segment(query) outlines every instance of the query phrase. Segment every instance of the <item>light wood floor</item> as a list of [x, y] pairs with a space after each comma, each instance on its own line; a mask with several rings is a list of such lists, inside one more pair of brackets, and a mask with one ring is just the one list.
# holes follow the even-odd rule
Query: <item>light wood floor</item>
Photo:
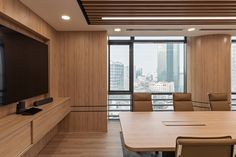
[[37, 157], [122, 157], [123, 155], [121, 145], [119, 131], [120, 133], [120, 125], [119, 121], [110, 121], [108, 124], [108, 133], [61, 133], [57, 134], [45, 148], [41, 151]]

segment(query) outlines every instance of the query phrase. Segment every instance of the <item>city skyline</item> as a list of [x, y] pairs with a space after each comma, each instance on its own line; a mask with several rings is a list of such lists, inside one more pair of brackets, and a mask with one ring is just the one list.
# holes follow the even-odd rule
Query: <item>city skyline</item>
[[[155, 72], [156, 70], [157, 65], [156, 58], [158, 58], [157, 54], [164, 51], [158, 48], [166, 45], [166, 43], [134, 43], [134, 56], [140, 55], [139, 56], [141, 57], [137, 58], [134, 57], [134, 64], [135, 64], [142, 65], [144, 74], [149, 74]], [[126, 66], [129, 66], [129, 45], [110, 45], [110, 62], [115, 62], [117, 61], [122, 63]], [[184, 61], [184, 53], [181, 53], [179, 57], [179, 62], [181, 67], [183, 67]], [[179, 52], [184, 52], [184, 44], [182, 43], [172, 43], [170, 44], [176, 45], [180, 45], [179, 50]], [[183, 73], [184, 72], [182, 68], [179, 70]], [[148, 61], [148, 65], [147, 63], [146, 61]]]
[[[149, 55], [149, 58], [153, 59], [156, 62], [154, 66], [152, 66], [154, 70], [145, 70], [145, 64], [143, 67], [138, 65], [137, 63], [141, 63], [137, 60], [136, 61], [136, 65], [135, 63], [133, 68], [134, 72], [134, 79], [139, 78], [139, 79], [148, 80], [150, 81], [150, 79], [157, 82], [154, 86], [156, 85], [156, 89], [159, 89], [166, 84], [164, 82], [158, 83], [157, 80], [157, 73], [158, 66], [162, 68], [159, 69], [166, 69], [166, 67], [162, 65], [166, 63], [166, 59], [165, 61], [166, 55], [161, 55], [161, 51], [156, 50], [160, 53], [159, 54], [154, 50], [153, 50], [155, 54], [152, 56]], [[131, 110], [131, 106], [132, 102], [131, 94], [127, 94], [123, 95], [109, 95], [110, 101], [109, 99], [109, 103], [113, 106], [109, 106], [109, 110], [113, 110], [109, 112], [109, 118], [114, 118], [114, 119], [118, 118], [118, 116], [119, 112]], [[162, 95], [164, 94], [153, 94], [152, 97], [154, 101], [153, 102], [153, 109], [156, 110], [173, 110], [173, 106], [171, 106], [172, 102], [172, 95], [170, 94]], [[231, 52], [231, 90], [232, 92], [236, 92], [236, 43], [232, 43]], [[142, 57], [142, 53], [144, 56], [148, 53], [147, 49], [143, 48], [141, 49], [140, 50], [140, 57], [136, 57], [145, 63], [149, 64], [153, 62], [144, 58], [146, 57]], [[184, 67], [184, 60], [185, 62], [184, 53], [181, 53], [179, 57], [179, 67]], [[179, 78], [183, 80], [184, 78], [184, 68], [180, 68], [178, 74], [179, 74]], [[169, 88], [164, 88], [169, 91], [173, 90], [173, 82], [169, 82]], [[116, 56], [112, 56], [114, 57], [109, 59], [114, 59], [114, 61], [120, 60], [122, 63], [122, 57]], [[179, 52], [184, 52], [184, 43], [178, 45], [180, 45]], [[122, 53], [127, 55], [124, 58], [129, 57], [129, 51], [129, 47], [127, 47], [126, 52], [127, 53]], [[180, 87], [182, 87], [181, 91], [184, 91], [184, 83], [182, 80], [182, 86], [180, 83]], [[137, 50], [138, 46], [136, 44], [136, 49], [134, 49], [134, 55], [137, 55]], [[147, 92], [156, 93], [151, 91], [154, 89], [149, 89], [149, 92], [147, 89], [142, 92]], [[118, 48], [116, 47], [117, 56], [120, 52], [119, 47]], [[126, 63], [126, 67], [128, 67], [129, 59], [129, 58], [128, 59]], [[232, 94], [232, 98], [235, 98], [235, 95]], [[134, 87], [135, 85], [135, 80], [133, 83]], [[154, 100], [156, 99], [162, 99], [160, 100]], [[154, 45], [153, 47], [158, 47]], [[146, 46], [150, 48], [152, 47], [148, 46]], [[170, 45], [170, 50], [172, 49]], [[111, 53], [115, 51], [110, 51]], [[232, 101], [234, 103], [235, 103], [233, 99]], [[135, 56], [134, 56], [134, 60], [135, 60]], [[159, 61], [157, 61], [158, 59], [159, 57]], [[134, 92], [138, 92], [136, 91], [134, 90]], [[143, 64], [138, 64], [141, 65]], [[151, 83], [153, 82], [148, 82]]]
[[[182, 62], [184, 61], [184, 47], [182, 43], [163, 43], [159, 44], [153, 43], [134, 43], [134, 68], [134, 91], [139, 92], [171, 92], [180, 91], [180, 92], [184, 90], [184, 73], [183, 75], [184, 67]], [[110, 84], [111, 90], [129, 90], [129, 46], [125, 45], [111, 45], [110, 50]], [[122, 69], [119, 66], [119, 64], [123, 64]], [[121, 85], [119, 80], [123, 80]], [[120, 71], [124, 71], [121, 73]], [[120, 84], [120, 86], [117, 85]]]

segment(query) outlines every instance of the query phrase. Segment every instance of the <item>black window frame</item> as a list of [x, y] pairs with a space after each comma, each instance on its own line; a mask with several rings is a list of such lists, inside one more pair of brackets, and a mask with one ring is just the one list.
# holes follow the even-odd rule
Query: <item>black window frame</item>
[[[130, 40], [110, 40], [108, 36], [108, 40], [108, 80], [108, 94], [130, 94], [134, 93], [134, 74], [134, 44], [137, 43], [177, 43], [183, 43], [184, 45], [184, 92], [187, 92], [187, 65], [186, 67], [187, 61], [187, 48], [186, 50], [187, 39], [185, 36], [183, 40], [135, 40], [135, 37], [131, 35]], [[129, 45], [129, 90], [111, 90], [110, 87], [110, 46], [112, 45]], [[171, 92], [169, 93], [165, 93], [167, 94], [171, 94]], [[151, 93], [154, 94], [159, 94], [157, 93]], [[162, 92], [162, 94], [166, 94], [164, 93]]]
[[[130, 94], [132, 90], [131, 90], [133, 85], [132, 84], [131, 80], [132, 82], [133, 77], [132, 74], [133, 76], [132, 69], [134, 69], [130, 66], [132, 66], [133, 55], [131, 51], [133, 48], [133, 43], [132, 45], [131, 40], [109, 40], [108, 43], [108, 65], [109, 63], [108, 70], [108, 91], [110, 95], [110, 93], [113, 94], [120, 94], [118, 93], [126, 94], [124, 93]], [[129, 89], [127, 90], [111, 90], [110, 85], [110, 46], [112, 45], [128, 45], [129, 47]]]

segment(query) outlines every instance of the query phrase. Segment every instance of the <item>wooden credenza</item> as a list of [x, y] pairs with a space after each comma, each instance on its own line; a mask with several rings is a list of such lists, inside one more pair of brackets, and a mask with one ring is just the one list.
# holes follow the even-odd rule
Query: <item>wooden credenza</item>
[[0, 157], [15, 157], [23, 155], [25, 152], [31, 148], [62, 120], [63, 120], [66, 115], [71, 111], [69, 100], [69, 98], [57, 98], [52, 103], [44, 105], [38, 108], [44, 109], [42, 111], [32, 116], [25, 116], [13, 114], [0, 119]]

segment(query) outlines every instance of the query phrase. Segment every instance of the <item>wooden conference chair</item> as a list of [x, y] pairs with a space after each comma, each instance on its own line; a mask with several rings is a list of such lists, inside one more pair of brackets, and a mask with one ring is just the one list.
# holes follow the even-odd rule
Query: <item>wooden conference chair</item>
[[194, 110], [191, 98], [191, 93], [173, 93], [173, 101], [174, 111], [194, 111]]
[[227, 93], [211, 93], [209, 94], [208, 94], [210, 105], [212, 111], [231, 111], [231, 106], [228, 100], [228, 98]]
[[149, 93], [134, 93], [133, 96], [133, 111], [136, 112], [149, 112], [153, 111], [152, 105], [152, 101], [151, 94]]
[[229, 136], [225, 136], [223, 137], [177, 137], [176, 142], [176, 157], [231, 157], [233, 156], [234, 146], [236, 143], [236, 139], [233, 139]]

